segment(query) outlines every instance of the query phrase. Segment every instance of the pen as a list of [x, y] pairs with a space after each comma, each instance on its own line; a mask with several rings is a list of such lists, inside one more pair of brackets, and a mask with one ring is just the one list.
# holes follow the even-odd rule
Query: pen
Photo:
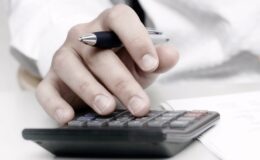
[[[122, 45], [122, 43], [119, 38], [114, 32], [110, 31], [101, 31], [97, 32], [89, 33], [80, 37], [79, 40], [80, 41], [85, 44], [95, 47], [100, 48], [114, 48], [121, 47]], [[153, 43], [156, 44], [168, 42], [170, 39], [161, 32], [153, 29], [147, 29], [148, 32]]]

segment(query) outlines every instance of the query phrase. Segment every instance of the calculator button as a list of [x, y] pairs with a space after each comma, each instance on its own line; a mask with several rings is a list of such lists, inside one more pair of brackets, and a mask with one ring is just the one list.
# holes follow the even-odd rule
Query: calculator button
[[128, 122], [116, 121], [110, 121], [112, 122], [108, 122], [108, 126], [117, 127], [121, 127], [126, 126], [126, 123]]
[[192, 122], [196, 120], [198, 118], [194, 117], [192, 117], [186, 116], [188, 117], [183, 116], [185, 117], [180, 117], [176, 120], [183, 121], [188, 121]]
[[113, 119], [111, 116], [111, 118], [105, 117], [99, 117], [94, 120], [96, 121], [109, 121]]
[[112, 121], [108, 122], [109, 127], [110, 126], [114, 126], [119, 127], [126, 126], [126, 124], [130, 121], [134, 119], [134, 117], [132, 116], [127, 117], [129, 116], [122, 116], [124, 117], [119, 117]]
[[186, 113], [185, 111], [175, 111], [173, 112], [167, 112], [162, 115], [162, 116], [167, 117], [177, 117], [182, 115]]
[[107, 121], [101, 121], [93, 120], [95, 121], [91, 121], [87, 123], [87, 126], [95, 127], [99, 127], [104, 126], [107, 124]]
[[161, 121], [156, 120], [148, 122], [147, 126], [150, 127], [162, 127], [169, 121]]
[[128, 126], [131, 127], [140, 127], [144, 126], [145, 122], [140, 121], [136, 120], [128, 122]]
[[113, 118], [118, 117], [126, 113], [128, 111], [116, 111], [118, 112], [113, 112], [105, 117], [115, 117]]
[[69, 122], [68, 125], [69, 126], [73, 127], [77, 127], [86, 126], [86, 122], [85, 121], [81, 121], [73, 120]]
[[81, 116], [77, 118], [77, 121], [90, 121], [94, 119], [96, 117], [91, 117]]
[[145, 116], [152, 117], [153, 117], [157, 115], [159, 113], [151, 112], [149, 113]]
[[191, 117], [197, 117], [202, 115], [194, 112], [187, 112], [187, 113], [182, 116]]
[[125, 121], [129, 121], [135, 118], [133, 117], [120, 117], [115, 120], [123, 122]]
[[137, 118], [132, 121], [128, 122], [128, 126], [133, 127], [141, 127], [145, 125], [150, 121], [154, 119], [160, 115], [160, 112], [159, 114], [155, 114], [151, 117], [146, 117], [148, 116], [145, 117]]
[[171, 127], [176, 128], [183, 128], [187, 127], [190, 123], [189, 121], [181, 121], [177, 120], [170, 123], [170, 125]]
[[209, 112], [206, 110], [193, 110], [190, 112], [197, 113], [207, 114]]
[[149, 117], [140, 117], [142, 118], [137, 118], [134, 120], [139, 121], [143, 121], [141, 122], [147, 121], [151, 118]]
[[176, 113], [166, 113], [161, 116], [168, 117], [174, 117], [180, 115]]
[[174, 119], [171, 117], [159, 117], [154, 120], [161, 121], [168, 121]]
[[182, 116], [187, 117], [193, 117], [200, 118], [206, 114], [195, 112], [189, 112], [185, 114]]
[[119, 115], [122, 116], [132, 116], [132, 114], [128, 111], [126, 111], [121, 114]]
[[94, 117], [94, 118], [99, 115], [95, 113], [86, 113], [86, 114], [82, 116], [87, 117]]
[[151, 111], [145, 116], [150, 117], [155, 117], [160, 115], [164, 113], [166, 111]]

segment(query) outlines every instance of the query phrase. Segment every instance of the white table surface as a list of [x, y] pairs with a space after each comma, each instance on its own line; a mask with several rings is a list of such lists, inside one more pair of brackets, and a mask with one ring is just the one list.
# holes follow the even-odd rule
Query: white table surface
[[[37, 102], [35, 98], [33, 93], [29, 92], [0, 92], [0, 122], [1, 126], [0, 137], [0, 158], [5, 160], [12, 159], [18, 160], [19, 159], [23, 160], [34, 159], [40, 160], [47, 159], [63, 159], [61, 158], [56, 158], [51, 154], [46, 151], [39, 146], [29, 141], [24, 141], [21, 135], [22, 128], [33, 127], [56, 127], [55, 122], [49, 118], [47, 114], [42, 110], [40, 106]], [[191, 159], [196, 160], [217, 160], [218, 158], [213, 154], [199, 142], [197, 141], [191, 145], [174, 157], [170, 159], [177, 160]], [[148, 90], [153, 98], [153, 103], [156, 104], [156, 99], [159, 101], [163, 99], [174, 98], [182, 98], [186, 96], [180, 97], [181, 94], [186, 95], [189, 97], [199, 96], [199, 94], [192, 93], [186, 89], [187, 93], [189, 92], [189, 94], [185, 94], [184, 91], [186, 86], [178, 85], [178, 87], [173, 88], [169, 89], [163, 93], [174, 93], [171, 95], [165, 96], [161, 93], [158, 94], [159, 91], [162, 92], [162, 89], [158, 90], [158, 87], [161, 88], [160, 86], [155, 86], [156, 90], [153, 88], [148, 89]], [[223, 88], [227, 89], [228, 93], [233, 92], [241, 92], [251, 90], [259, 90], [259, 84], [255, 84], [253, 85], [243, 86], [236, 87], [238, 86], [224, 87]], [[211, 92], [200, 92], [201, 95], [223, 94], [224, 92], [219, 85], [220, 90], [212, 88]], [[171, 92], [174, 88], [175, 91], [183, 91], [178, 94]], [[195, 92], [194, 87], [193, 89], [188, 87]], [[210, 86], [206, 88], [210, 90]], [[214, 94], [213, 89], [215, 92]]]

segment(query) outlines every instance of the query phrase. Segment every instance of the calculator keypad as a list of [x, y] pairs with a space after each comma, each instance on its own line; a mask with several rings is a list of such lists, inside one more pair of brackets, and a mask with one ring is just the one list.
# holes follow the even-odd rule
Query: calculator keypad
[[144, 128], [166, 128], [169, 130], [184, 130], [203, 122], [203, 118], [207, 117], [210, 113], [207, 111], [196, 110], [192, 111], [150, 111], [146, 116], [142, 117], [134, 117], [130, 112], [123, 110], [117, 110], [117, 111], [107, 116], [101, 116], [93, 112], [84, 114], [76, 117], [76, 118], [68, 123], [68, 127], [115, 127]]

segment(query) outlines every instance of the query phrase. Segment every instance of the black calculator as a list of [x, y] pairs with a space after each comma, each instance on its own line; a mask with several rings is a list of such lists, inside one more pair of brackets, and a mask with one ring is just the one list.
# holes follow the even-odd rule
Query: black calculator
[[24, 129], [22, 134], [25, 139], [34, 141], [35, 142], [55, 155], [65, 157], [93, 157], [134, 158], [155, 158], [170, 157], [175, 155], [195, 140], [199, 136], [216, 124], [220, 117], [219, 113], [213, 111], [201, 110], [186, 111], [186, 110], [163, 111], [155, 110], [150, 111], [145, 117], [135, 117], [129, 112], [125, 110], [117, 110], [108, 116], [100, 116], [92, 111], [90, 112], [80, 113], [71, 121], [65, 126], [59, 128], [41, 129]]

